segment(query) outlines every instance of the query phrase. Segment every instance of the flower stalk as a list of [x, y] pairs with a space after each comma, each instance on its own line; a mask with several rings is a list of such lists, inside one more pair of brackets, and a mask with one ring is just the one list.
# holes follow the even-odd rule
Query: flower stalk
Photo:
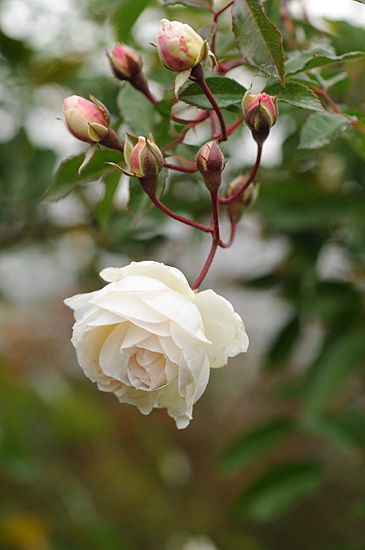
[[225, 122], [222, 112], [215, 98], [205, 80], [204, 73], [203, 69], [201, 65], [197, 65], [192, 69], [190, 78], [196, 82], [200, 87], [215, 111], [219, 120], [221, 128], [221, 135], [219, 139], [222, 141], [226, 141], [228, 136]]

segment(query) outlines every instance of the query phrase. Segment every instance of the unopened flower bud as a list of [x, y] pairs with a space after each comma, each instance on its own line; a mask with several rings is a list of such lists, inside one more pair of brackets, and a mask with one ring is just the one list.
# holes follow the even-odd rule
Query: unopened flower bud
[[116, 45], [112, 51], [108, 56], [114, 75], [120, 80], [132, 80], [142, 69], [143, 62], [141, 55], [134, 49], [124, 44], [121, 43]]
[[91, 101], [76, 95], [65, 98], [63, 108], [66, 126], [73, 136], [82, 141], [89, 143], [97, 143], [102, 141], [107, 135], [109, 131], [110, 115], [107, 109], [102, 103], [95, 99]]
[[136, 137], [127, 135], [125, 142], [124, 155], [126, 163], [133, 174], [137, 177], [155, 181], [158, 174], [161, 170], [164, 162], [162, 153], [158, 146], [151, 140], [144, 137]]
[[275, 123], [278, 117], [277, 98], [264, 92], [257, 94], [246, 92], [243, 98], [242, 105], [246, 123], [250, 129], [255, 140], [261, 146], [268, 137], [271, 128]]
[[180, 72], [190, 69], [204, 61], [209, 53], [209, 47], [208, 42], [203, 40], [189, 25], [176, 21], [170, 21], [166, 19], [162, 19], [160, 25], [160, 30], [157, 37], [157, 47], [160, 58], [165, 67], [173, 71]]
[[210, 192], [217, 192], [221, 183], [221, 175], [226, 161], [217, 141], [213, 141], [209, 142], [202, 146], [197, 153], [196, 158], [196, 164], [204, 180], [206, 186]]
[[[258, 196], [259, 192], [260, 184], [253, 181], [249, 186], [237, 199], [232, 202], [228, 204], [228, 214], [230, 219], [233, 223], [237, 224], [248, 207], [252, 205], [256, 200]], [[245, 181], [247, 181], [248, 175], [240, 175], [233, 180], [228, 186], [226, 192], [226, 196], [227, 198], [233, 195], [239, 188], [245, 184]]]

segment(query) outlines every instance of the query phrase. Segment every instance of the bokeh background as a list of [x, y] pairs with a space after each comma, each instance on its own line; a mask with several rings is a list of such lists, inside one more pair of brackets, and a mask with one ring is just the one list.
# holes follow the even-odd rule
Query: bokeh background
[[[18, 550], [138, 549], [159, 550], [361, 550], [365, 549], [365, 202], [365, 136], [353, 128], [331, 145], [316, 151], [298, 150], [298, 132], [309, 113], [283, 104], [280, 118], [266, 145], [259, 179], [262, 185], [259, 199], [242, 220], [234, 248], [220, 252], [205, 283], [229, 299], [244, 319], [250, 338], [250, 352], [231, 361], [227, 368], [213, 372], [206, 394], [195, 406], [195, 417], [190, 427], [180, 432], [162, 410], [143, 418], [135, 408], [119, 404], [113, 395], [102, 394], [82, 375], [69, 340], [73, 319], [61, 300], [75, 293], [100, 287], [98, 272], [103, 266], [121, 266], [132, 260], [156, 259], [181, 268], [192, 282], [208, 249], [207, 239], [148, 208], [140, 195], [129, 193], [126, 179], [105, 183], [98, 181], [77, 188], [64, 199], [50, 204], [42, 200], [58, 165], [65, 157], [83, 152], [84, 146], [67, 133], [61, 120], [63, 98], [74, 93], [99, 97], [109, 108], [121, 132], [128, 126], [147, 124], [149, 106], [111, 77], [104, 51], [112, 48], [116, 36], [141, 50], [156, 95], [171, 84], [172, 74], [161, 68], [151, 45], [161, 16], [187, 21], [198, 29], [210, 21], [205, 10], [166, 5], [150, 0], [4, 0], [0, 1], [0, 326], [0, 548]], [[339, 1], [288, 2], [302, 46], [325, 45], [340, 53], [365, 49], [365, 6], [351, 0]], [[335, 101], [364, 122], [365, 100], [365, 65], [358, 61], [322, 71], [323, 79], [339, 75], [330, 86]], [[176, 174], [170, 180], [165, 202], [179, 211], [204, 219], [209, 214], [206, 193], [195, 177]], [[248, 131], [242, 128], [231, 141], [226, 181], [254, 160], [255, 148]], [[248, 69], [236, 69], [228, 75], [259, 91], [265, 82]], [[232, 47], [228, 16], [223, 18], [219, 38], [222, 51]], [[190, 132], [186, 141], [189, 154], [205, 139], [205, 126], [197, 132]], [[281, 29], [278, 1], [267, 0], [265, 4]], [[122, 122], [119, 111], [121, 104], [126, 113]], [[303, 5], [310, 20], [303, 20]]]

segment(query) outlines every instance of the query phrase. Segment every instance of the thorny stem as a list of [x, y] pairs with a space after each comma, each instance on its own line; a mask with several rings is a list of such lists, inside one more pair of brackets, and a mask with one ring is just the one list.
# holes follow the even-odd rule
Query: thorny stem
[[193, 78], [201, 88], [204, 93], [211, 104], [218, 117], [221, 127], [221, 140], [226, 142], [227, 138], [227, 132], [224, 118], [220, 108], [214, 96], [207, 85], [204, 77], [204, 73], [201, 65], [196, 65], [192, 70], [191, 75]]
[[211, 192], [212, 214], [212, 222], [213, 226], [212, 237], [212, 243], [210, 251], [205, 263], [200, 273], [197, 278], [192, 287], [193, 290], [197, 290], [200, 286], [207, 274], [212, 263], [220, 241], [219, 218], [219, 207], [218, 192]]
[[229, 204], [233, 202], [241, 196], [242, 194], [254, 180], [257, 174], [258, 170], [260, 166], [262, 154], [262, 145], [257, 145], [257, 154], [255, 163], [251, 172], [247, 179], [233, 194], [228, 197], [219, 197], [219, 202], [222, 204]]
[[214, 229], [213, 228], [199, 223], [189, 219], [174, 212], [166, 206], [152, 193], [148, 193], [151, 200], [155, 205], [157, 207], [163, 212], [172, 218], [185, 224], [205, 232], [209, 233], [213, 233]]

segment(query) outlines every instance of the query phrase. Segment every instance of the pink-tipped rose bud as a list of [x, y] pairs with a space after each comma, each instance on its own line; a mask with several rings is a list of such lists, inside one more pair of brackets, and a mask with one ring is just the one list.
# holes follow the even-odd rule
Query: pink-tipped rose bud
[[214, 141], [209, 142], [202, 146], [197, 153], [196, 158], [196, 164], [204, 180], [206, 186], [210, 192], [217, 192], [221, 183], [221, 175], [226, 162], [223, 154], [219, 146], [218, 141], [214, 140]]
[[63, 108], [66, 126], [73, 136], [82, 141], [89, 143], [97, 143], [102, 141], [107, 135], [109, 131], [110, 115], [105, 106], [97, 100], [90, 101], [79, 96], [73, 95], [65, 99]]
[[247, 91], [243, 98], [242, 105], [246, 123], [250, 129], [255, 140], [260, 145], [262, 145], [268, 136], [271, 128], [275, 123], [278, 117], [277, 98], [264, 92], [257, 94], [252, 94]]
[[[249, 186], [236, 200], [228, 204], [228, 214], [232, 223], [236, 224], [240, 220], [246, 209], [254, 203], [258, 197], [260, 185], [259, 183], [253, 182]], [[227, 198], [231, 196], [241, 187], [245, 184], [249, 176], [245, 174], [238, 176], [227, 186], [226, 195]]]
[[108, 56], [114, 75], [120, 80], [132, 80], [142, 69], [143, 62], [141, 55], [134, 49], [124, 44], [121, 43], [116, 45], [112, 51]]
[[164, 162], [162, 153], [158, 146], [151, 140], [144, 137], [135, 138], [134, 136], [127, 135], [125, 141], [124, 154], [125, 160], [132, 173], [139, 178], [144, 178], [148, 180], [155, 180], [157, 175], [161, 170]]
[[160, 25], [160, 30], [157, 37], [157, 47], [160, 58], [165, 67], [173, 71], [179, 72], [191, 69], [203, 61], [208, 56], [209, 50], [208, 42], [203, 40], [189, 25], [176, 21], [170, 21], [166, 19], [162, 19]]

